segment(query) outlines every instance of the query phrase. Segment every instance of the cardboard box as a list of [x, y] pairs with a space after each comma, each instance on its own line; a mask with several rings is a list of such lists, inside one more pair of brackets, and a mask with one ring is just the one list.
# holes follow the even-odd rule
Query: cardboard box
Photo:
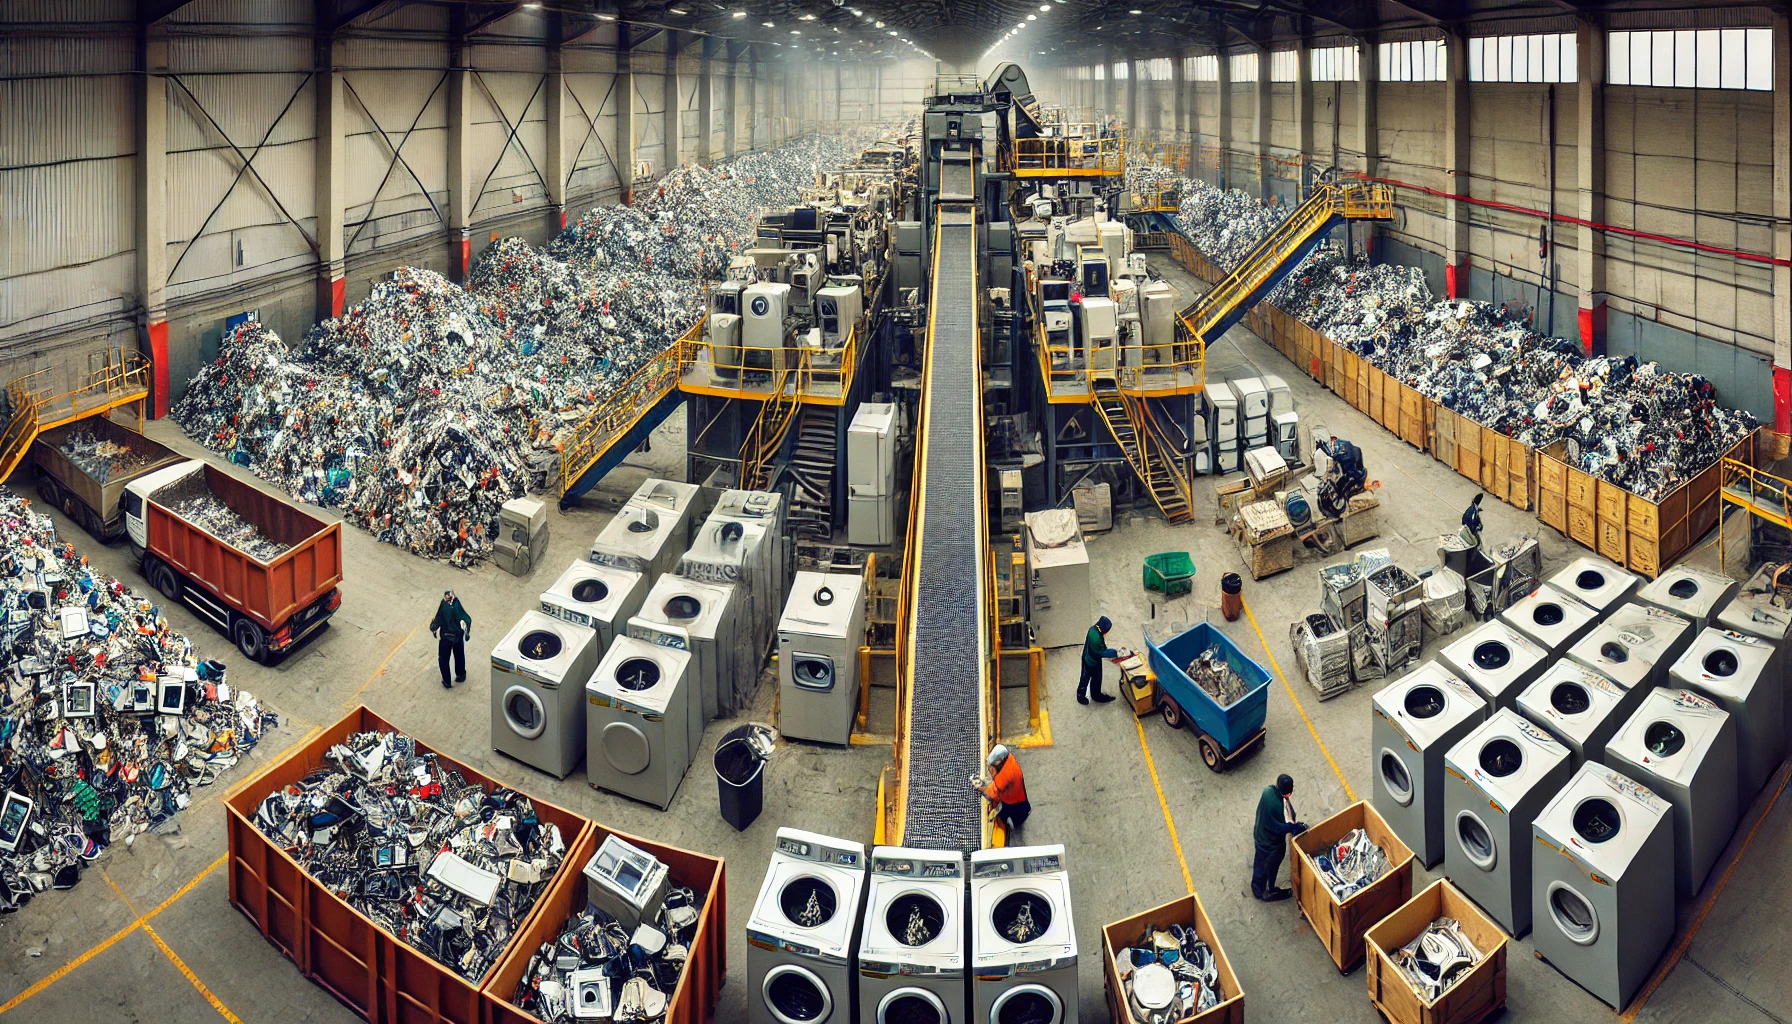
[[1125, 991], [1120, 980], [1116, 959], [1119, 951], [1136, 943], [1144, 934], [1148, 926], [1167, 927], [1172, 924], [1192, 925], [1198, 935], [1213, 951], [1219, 975], [1220, 1003], [1206, 1011], [1184, 1019], [1176, 1024], [1242, 1024], [1244, 1017], [1244, 995], [1222, 946], [1197, 894], [1190, 894], [1147, 911], [1103, 927], [1104, 986], [1111, 1018], [1115, 1024], [1130, 1024], [1132, 1018], [1125, 1005]]
[[[1367, 983], [1371, 1002], [1393, 1024], [1474, 1024], [1500, 1011], [1506, 999], [1506, 949], [1508, 938], [1491, 919], [1447, 881], [1441, 879], [1371, 927], [1366, 936], [1368, 955]], [[1432, 1003], [1424, 1000], [1392, 958], [1392, 953], [1407, 944], [1440, 916], [1456, 919], [1465, 934], [1485, 957]]]

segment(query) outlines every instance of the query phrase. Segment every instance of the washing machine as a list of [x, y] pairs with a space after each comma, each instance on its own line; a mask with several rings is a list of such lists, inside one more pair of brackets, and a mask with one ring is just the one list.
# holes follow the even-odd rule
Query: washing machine
[[668, 808], [693, 757], [686, 721], [691, 700], [687, 695], [692, 659], [687, 651], [627, 636], [618, 638], [604, 656], [586, 685], [587, 774], [589, 785], [662, 808]]
[[965, 1024], [967, 991], [964, 913], [966, 891], [963, 857], [959, 852], [878, 846], [872, 850], [864, 924], [858, 950], [858, 1019], [861, 1024]]
[[709, 516], [710, 520], [727, 519], [764, 525], [771, 548], [770, 561], [777, 598], [776, 604], [781, 604], [791, 583], [791, 564], [786, 532], [786, 507], [782, 492], [731, 489], [723, 492]]
[[699, 645], [683, 627], [638, 615], [628, 623], [627, 637], [652, 646], [684, 652], [689, 658], [685, 677], [677, 689], [677, 695], [685, 702], [679, 707], [671, 710], [685, 730], [684, 745], [689, 757], [694, 758], [701, 746], [703, 727], [700, 691], [705, 684], [703, 673], [704, 661], [698, 652]]
[[678, 576], [725, 585], [733, 585], [741, 596], [737, 611], [737, 640], [743, 665], [751, 669], [736, 676], [730, 692], [723, 693], [720, 710], [728, 714], [749, 704], [757, 688], [758, 671], [771, 647], [782, 601], [772, 581], [772, 541], [767, 524], [725, 518], [708, 520], [700, 526], [695, 541], [678, 565]]
[[590, 549], [589, 560], [594, 563], [635, 571], [652, 580], [672, 570], [686, 547], [700, 492], [696, 485], [650, 478], [643, 483], [598, 535]]
[[1539, 584], [1535, 591], [1500, 613], [1499, 619], [1543, 648], [1552, 658], [1559, 655], [1594, 626], [1600, 615], [1588, 605], [1568, 597], [1547, 584]]
[[1785, 756], [1784, 700], [1780, 647], [1765, 640], [1710, 627], [1696, 635], [1684, 654], [1669, 669], [1669, 686], [1688, 688], [1715, 702], [1730, 714], [1736, 730], [1739, 810], [1747, 807]]
[[596, 631], [530, 609], [491, 650], [491, 739], [494, 750], [562, 779], [572, 772], [585, 754], [585, 720], [582, 683], [588, 677], [602, 650]]
[[1532, 823], [1539, 811], [1561, 790], [1574, 772], [1571, 752], [1546, 731], [1509, 708], [1500, 708], [1446, 754], [1444, 817], [1446, 829], [1444, 875], [1516, 938], [1531, 930]]
[[747, 927], [748, 1019], [751, 1024], [851, 1024], [856, 1015], [857, 948], [866, 887], [866, 859], [863, 845], [791, 828], [781, 828]]
[[1711, 700], [1684, 689], [1659, 688], [1652, 691], [1607, 745], [1607, 764], [1630, 776], [1667, 800], [1673, 807], [1677, 891], [1684, 897], [1696, 892], [1728, 841], [1740, 816], [1736, 793], [1737, 761], [1736, 729], [1733, 717]]
[[840, 745], [848, 745], [859, 702], [859, 649], [864, 643], [866, 609], [861, 575], [798, 572], [778, 628], [779, 698], [778, 731], [786, 737]]
[[970, 893], [973, 1011], [970, 1024], [1078, 1024], [1077, 945], [1063, 845], [982, 849], [970, 854]]
[[1584, 759], [1603, 763], [1606, 744], [1636, 709], [1652, 687], [1645, 686], [1627, 689], [1602, 673], [1567, 659], [1561, 659], [1553, 664], [1517, 697], [1516, 711], [1547, 730], [1570, 751], [1576, 768]]
[[[1766, 640], [1777, 648], [1783, 647], [1792, 631], [1792, 610], [1776, 605], [1773, 600], [1774, 585], [1766, 569], [1739, 588], [1735, 596], [1720, 609], [1713, 625], [1717, 628], [1729, 630]], [[1782, 658], [1780, 664], [1785, 736], [1792, 737], [1792, 659]]]
[[673, 626], [685, 632], [693, 658], [691, 695], [696, 728], [692, 751], [700, 745], [702, 726], [720, 714], [722, 694], [732, 695], [735, 676], [744, 670], [745, 654], [738, 642], [741, 592], [737, 586], [689, 579], [674, 575], [659, 576], [643, 600], [637, 618], [640, 622]]
[[577, 625], [587, 626], [596, 630], [602, 654], [617, 635], [626, 634], [626, 624], [639, 610], [647, 588], [647, 577], [634, 571], [579, 560], [572, 563], [548, 590], [539, 595], [540, 609], [543, 613]]
[[1628, 689], [1646, 688], [1666, 684], [1669, 669], [1691, 642], [1694, 632], [1686, 619], [1654, 607], [1631, 602], [1619, 605], [1566, 652], [1571, 660], [1599, 671]]
[[1540, 854], [1534, 861], [1532, 886], [1533, 948], [1561, 972], [1615, 1009], [1622, 1009], [1650, 973], [1673, 936], [1675, 922], [1673, 821], [1671, 805], [1653, 791], [1612, 769], [1591, 761], [1584, 764], [1536, 819], [1531, 829]]
[[1640, 578], [1603, 559], [1590, 556], [1583, 556], [1573, 560], [1564, 568], [1545, 581], [1559, 592], [1575, 598], [1600, 613], [1606, 613], [1629, 596], [1639, 583]]
[[1445, 647], [1439, 654], [1440, 661], [1484, 696], [1491, 707], [1512, 707], [1518, 694], [1544, 670], [1549, 657], [1548, 652], [1502, 620], [1496, 619], [1479, 626]]
[[1444, 857], [1444, 754], [1488, 718], [1488, 699], [1434, 660], [1428, 662], [1377, 692], [1372, 701], [1373, 806], [1399, 837], [1428, 868]]
[[1691, 622], [1695, 632], [1705, 629], [1732, 599], [1739, 588], [1738, 582], [1723, 574], [1691, 566], [1675, 566], [1661, 572], [1657, 578], [1641, 587], [1636, 594], [1637, 601], [1674, 613]]

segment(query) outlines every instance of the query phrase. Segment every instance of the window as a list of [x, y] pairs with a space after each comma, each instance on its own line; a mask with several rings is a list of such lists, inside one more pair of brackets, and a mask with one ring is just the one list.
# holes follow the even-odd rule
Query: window
[[1185, 78], [1190, 81], [1201, 82], [1217, 82], [1219, 66], [1217, 54], [1185, 58]]
[[1297, 82], [1299, 67], [1299, 56], [1298, 51], [1290, 50], [1271, 52], [1271, 82]]
[[1257, 79], [1259, 65], [1257, 52], [1234, 54], [1229, 57], [1229, 67], [1230, 81], [1234, 83], [1253, 82]]
[[1469, 80], [1475, 82], [1549, 83], [1574, 83], [1577, 75], [1577, 52], [1576, 35], [1562, 34], [1486, 37], [1471, 38], [1468, 42]]
[[1128, 62], [1117, 62], [1112, 67], [1112, 76], [1113, 80], [1119, 81], [1128, 80], [1130, 71]]
[[1401, 42], [1379, 44], [1380, 81], [1403, 82], [1446, 81], [1448, 67], [1446, 46], [1443, 40], [1416, 40]]
[[1171, 60], [1167, 58], [1155, 58], [1141, 61], [1141, 76], [1143, 80], [1160, 82], [1169, 81], [1171, 77]]
[[1359, 51], [1355, 46], [1314, 49], [1310, 52], [1313, 82], [1358, 81]]
[[1614, 85], [1771, 91], [1773, 87], [1772, 29], [1714, 29], [1663, 31], [1612, 31], [1608, 37], [1608, 83]]
[[1107, 65], [1097, 65], [1094, 69], [1095, 73], [1094, 80], [1099, 81], [1105, 81], [1107, 76]]

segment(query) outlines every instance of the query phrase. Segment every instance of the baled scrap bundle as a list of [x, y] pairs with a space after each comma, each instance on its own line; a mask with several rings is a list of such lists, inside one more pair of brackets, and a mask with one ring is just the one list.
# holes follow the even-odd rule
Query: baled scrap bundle
[[188, 638], [169, 629], [154, 604], [135, 595], [122, 582], [96, 572], [70, 545], [57, 539], [53, 523], [7, 489], [0, 491], [0, 619], [12, 657], [0, 679], [0, 886], [0, 913], [15, 911], [38, 892], [75, 887], [84, 868], [117, 842], [129, 844], [144, 831], [173, 832], [175, 815], [191, 803], [193, 787], [209, 786], [251, 749], [275, 720], [252, 695], [228, 685], [223, 664], [200, 660]]
[[1456, 919], [1440, 917], [1427, 926], [1421, 934], [1392, 954], [1392, 958], [1416, 991], [1428, 1002], [1434, 1002], [1486, 956], [1465, 934]]

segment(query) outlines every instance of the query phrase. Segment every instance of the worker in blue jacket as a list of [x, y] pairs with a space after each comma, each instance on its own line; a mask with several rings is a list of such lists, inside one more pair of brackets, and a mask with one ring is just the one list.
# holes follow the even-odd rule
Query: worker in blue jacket
[[1281, 773], [1273, 785], [1265, 787], [1260, 796], [1253, 833], [1255, 852], [1251, 885], [1253, 894], [1259, 901], [1274, 902], [1288, 899], [1293, 894], [1290, 889], [1276, 886], [1276, 882], [1285, 856], [1287, 837], [1305, 832], [1307, 825], [1296, 820], [1290, 798], [1294, 788], [1291, 776]]
[[1102, 616], [1088, 631], [1082, 653], [1082, 666], [1077, 693], [1079, 704], [1089, 705], [1091, 695], [1096, 703], [1107, 703], [1115, 698], [1101, 691], [1102, 666], [1102, 660], [1117, 657], [1117, 651], [1106, 646], [1105, 637], [1112, 625], [1108, 617]]

